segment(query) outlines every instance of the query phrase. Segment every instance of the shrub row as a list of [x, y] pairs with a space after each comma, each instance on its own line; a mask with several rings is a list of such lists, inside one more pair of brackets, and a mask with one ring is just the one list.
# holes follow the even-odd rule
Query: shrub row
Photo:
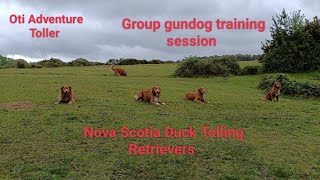
[[241, 70], [241, 75], [253, 75], [260, 74], [261, 72], [261, 67], [259, 66], [246, 66], [242, 69]]
[[144, 59], [142, 60], [131, 58], [121, 58], [119, 59], [111, 59], [106, 63], [109, 64], [125, 65], [129, 65], [144, 64], [160, 64], [177, 63], [175, 62], [170, 60], [166, 61], [155, 59], [149, 61]]
[[221, 57], [217, 56], [205, 57], [189, 56], [191, 57], [186, 58], [179, 63], [178, 67], [175, 72], [175, 76], [178, 77], [198, 77], [219, 76], [223, 76], [236, 75], [240, 74], [241, 69], [238, 63], [234, 58], [230, 57]]
[[109, 64], [125, 65], [144, 64], [156, 64], [173, 63], [177, 63], [173, 61], [164, 61], [155, 59], [150, 61], [144, 60], [140, 60], [131, 58], [123, 59], [125, 58], [115, 59], [111, 59], [106, 63], [89, 61], [83, 58], [79, 58], [74, 60], [70, 62], [65, 62], [59, 59], [55, 58], [51, 58], [48, 60], [44, 60], [37, 62], [29, 63], [26, 61], [22, 59], [17, 59], [17, 60], [5, 57], [0, 55], [0, 69], [9, 68], [39, 68], [46, 67], [50, 68], [68, 66], [93, 66]]
[[261, 82], [259, 84], [257, 88], [263, 90], [267, 91], [272, 85], [275, 81], [277, 81], [281, 83], [281, 93], [287, 95], [304, 96], [311, 97], [315, 97], [319, 98], [320, 96], [320, 84], [312, 84], [308, 82], [298, 82], [294, 80], [290, 80], [287, 74], [277, 74], [275, 75], [265, 75]]
[[92, 62], [82, 58], [79, 58], [70, 62], [63, 62], [63, 61], [59, 59], [52, 58], [48, 60], [44, 60], [37, 62], [29, 63], [26, 61], [22, 59], [14, 60], [16, 65], [16, 68], [40, 68], [45, 67], [50, 68], [68, 66], [91, 66], [102, 65], [105, 63], [97, 62]]

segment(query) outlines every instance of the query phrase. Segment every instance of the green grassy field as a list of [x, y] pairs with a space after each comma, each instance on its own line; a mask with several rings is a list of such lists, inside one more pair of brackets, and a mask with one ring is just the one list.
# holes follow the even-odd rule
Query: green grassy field
[[[284, 96], [280, 96], [280, 102], [266, 102], [257, 99], [264, 93], [256, 88], [263, 75], [207, 78], [172, 78], [175, 65], [166, 64], [164, 65], [141, 65], [125, 66], [129, 77], [114, 77], [107, 66], [87, 67], [72, 67], [48, 69], [8, 69], [0, 70], [1, 97], [0, 104], [15, 102], [30, 102], [33, 106], [22, 109], [12, 109], [0, 108], [0, 179], [20, 178], [25, 179], [160, 179], [308, 179], [320, 179], [320, 106], [319, 99], [307, 99]], [[99, 138], [84, 138], [83, 127], [90, 127], [106, 129], [118, 129], [124, 126], [137, 129], [155, 127], [162, 130], [167, 126], [178, 128], [187, 128], [192, 125], [197, 130], [203, 126], [209, 126], [213, 128], [219, 125], [244, 129], [245, 133], [243, 140], [217, 138], [207, 139], [201, 137], [185, 139], [161, 138]], [[195, 147], [195, 155], [128, 155], [128, 143], [168, 146], [182, 145]], [[146, 103], [134, 101], [133, 97], [140, 89], [149, 88], [154, 85], [159, 85], [162, 89], [161, 96], [166, 105], [157, 107]], [[73, 105], [55, 104], [59, 88], [65, 84], [72, 86], [77, 96], [77, 100]], [[207, 92], [205, 97], [211, 104], [199, 104], [183, 100], [183, 93], [204, 86]], [[291, 76], [297, 79], [319, 81], [320, 72]]]

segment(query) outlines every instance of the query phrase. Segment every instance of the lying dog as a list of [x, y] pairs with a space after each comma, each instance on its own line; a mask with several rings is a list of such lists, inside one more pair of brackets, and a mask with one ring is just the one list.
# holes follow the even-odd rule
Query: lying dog
[[58, 100], [57, 104], [60, 103], [64, 103], [73, 104], [71, 103], [75, 102], [75, 94], [74, 94], [72, 89], [71, 86], [65, 86], [67, 85], [63, 86], [62, 86], [59, 91], [60, 91], [58, 96]]
[[116, 75], [119, 76], [127, 76], [127, 74], [124, 69], [120, 68], [114, 68], [114, 64], [110, 66], [110, 69], [116, 77]]
[[185, 98], [184, 99], [193, 101], [198, 102], [203, 104], [204, 103], [211, 103], [207, 101], [205, 101], [203, 96], [205, 93], [205, 89], [203, 88], [198, 88], [197, 92], [189, 92], [185, 94]]
[[151, 104], [160, 105], [160, 104], [165, 105], [165, 103], [161, 102], [160, 99], [160, 88], [159, 86], [155, 86], [150, 90], [142, 90], [136, 95], [133, 97], [137, 100], [140, 100], [151, 103]]
[[279, 82], [275, 82], [272, 86], [271, 90], [265, 95], [266, 96], [258, 99], [265, 100], [273, 101], [275, 97], [276, 98], [278, 102], [279, 100], [279, 96], [281, 87], [281, 83]]

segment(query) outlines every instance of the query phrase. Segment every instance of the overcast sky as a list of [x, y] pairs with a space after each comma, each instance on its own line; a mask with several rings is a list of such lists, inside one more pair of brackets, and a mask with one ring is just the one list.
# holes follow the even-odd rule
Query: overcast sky
[[[35, 61], [53, 57], [68, 61], [81, 57], [91, 60], [104, 62], [112, 58], [130, 58], [147, 59], [178, 60], [191, 55], [201, 56], [243, 53], [257, 54], [261, 53], [261, 41], [271, 38], [269, 29], [272, 17], [284, 8], [288, 11], [292, 11], [301, 9], [303, 14], [309, 19], [320, 13], [320, 0], [267, 0], [263, 1], [253, 0], [159, 0], [94, 0], [90, 1], [80, 0], [62, 0], [48, 1], [30, 0], [26, 1], [20, 0], [0, 0], [0, 55], [16, 58], [23, 58], [29, 61]], [[134, 20], [157, 20], [163, 23], [167, 20], [190, 20], [194, 18], [205, 21], [220, 19], [224, 20], [243, 19], [247, 18], [258, 21], [263, 19], [266, 23], [266, 29], [263, 33], [256, 30], [246, 30], [230, 31], [214, 30], [208, 33], [202, 30], [183, 30], [167, 33], [162, 29], [155, 33], [149, 30], [124, 30], [120, 24], [125, 17]], [[38, 15], [41, 13], [46, 16], [83, 16], [84, 20], [83, 24], [77, 25], [56, 25], [10, 24], [9, 19], [11, 14], [25, 14], [25, 22], [29, 19], [30, 14]], [[168, 47], [166, 43], [168, 37], [195, 37], [199, 35], [206, 38], [213, 37], [217, 39], [217, 47]], [[44, 39], [32, 38], [29, 28], [42, 28], [47, 27], [53, 30], [61, 30], [59, 38], [48, 38]]]

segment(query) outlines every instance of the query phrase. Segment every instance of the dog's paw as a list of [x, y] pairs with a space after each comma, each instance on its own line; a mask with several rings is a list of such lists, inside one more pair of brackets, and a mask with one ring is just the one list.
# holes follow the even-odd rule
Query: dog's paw
[[166, 104], [162, 102], [161, 104], [164, 105]]
[[155, 103], [156, 107], [157, 106], [161, 105], [159, 103]]
[[206, 103], [210, 104], [210, 102], [208, 102]]

